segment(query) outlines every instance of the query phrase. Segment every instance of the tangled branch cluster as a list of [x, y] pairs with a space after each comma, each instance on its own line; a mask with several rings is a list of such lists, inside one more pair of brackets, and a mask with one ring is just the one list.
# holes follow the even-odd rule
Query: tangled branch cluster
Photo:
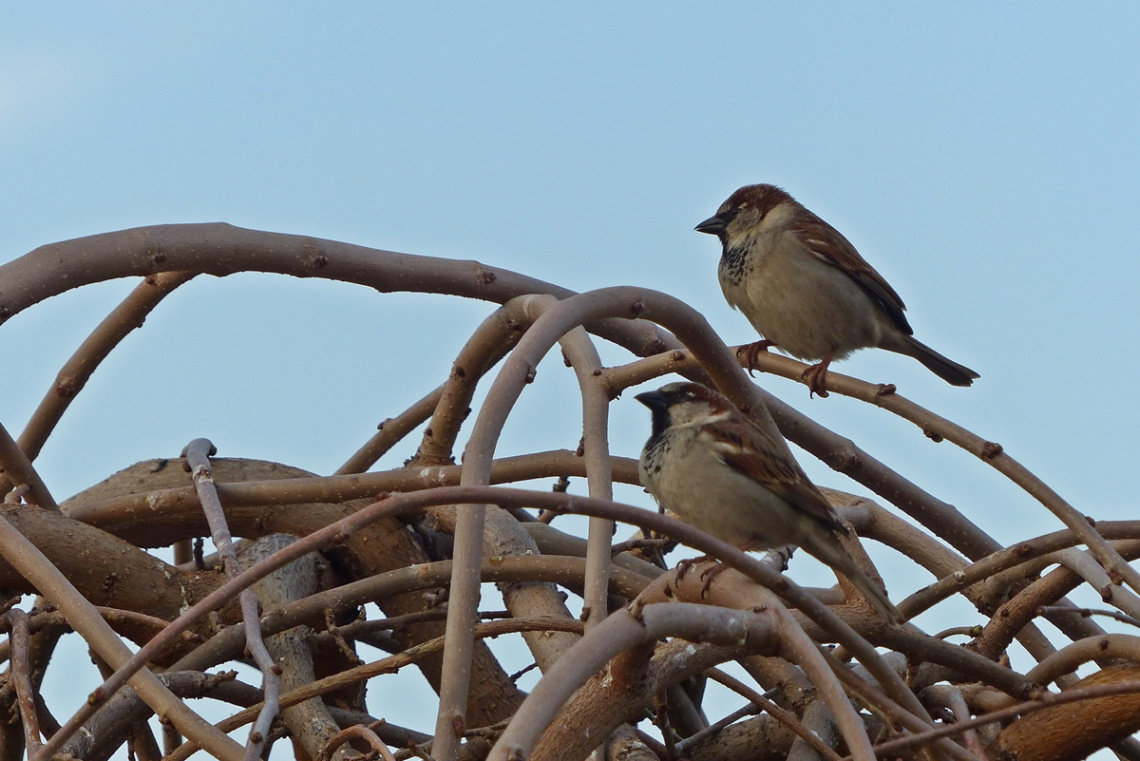
[[[1033, 496], [1066, 529], [1002, 547], [956, 509], [753, 384], [730, 351], [697, 312], [665, 294], [625, 286], [582, 294], [478, 263], [409, 256], [338, 243], [212, 224], [143, 228], [48, 245], [0, 268], [0, 321], [70, 288], [131, 275], [144, 280], [77, 350], [17, 440], [0, 427], [0, 583], [9, 598], [0, 653], [10, 664], [1, 691], [0, 755], [104, 759], [125, 745], [139, 758], [185, 758], [199, 748], [220, 759], [256, 758], [287, 736], [297, 758], [580, 759], [599, 748], [612, 759], [704, 759], [916, 757], [1074, 759], [1109, 744], [1124, 759], [1140, 755], [1140, 637], [1108, 633], [1064, 595], [1090, 584], [1120, 622], [1140, 620], [1139, 521], [1093, 523], [1000, 448], [882, 387], [832, 373], [828, 388], [905, 418], [933, 439], [963, 447]], [[140, 462], [61, 504], [32, 465], [53, 428], [99, 363], [171, 291], [199, 274], [226, 275], [246, 270], [355, 282], [383, 292], [418, 291], [483, 299], [501, 305], [471, 335], [443, 383], [384, 424], [337, 473], [322, 478], [284, 464], [216, 458], [208, 440], [190, 441], [181, 460]], [[960, 595], [989, 620], [931, 635], [914, 625], [890, 626], [845, 589], [806, 590], [780, 573], [778, 557], [757, 559], [665, 516], [613, 501], [613, 483], [637, 483], [636, 462], [609, 453], [608, 404], [627, 388], [670, 372], [715, 385], [749, 415], [893, 505], [895, 513], [866, 498], [829, 490], [827, 496], [862, 539], [890, 546], [934, 580], [897, 604], [908, 618]], [[499, 433], [538, 364], [557, 344], [579, 382], [583, 433], [581, 448], [495, 458]], [[84, 637], [105, 679], [75, 716], [59, 717], [38, 692], [60, 637], [69, 630]], [[438, 712], [416, 728], [384, 721], [385, 698], [364, 702], [370, 679], [415, 666], [439, 696]], [[521, 634], [543, 677], [524, 695], [482, 640], [508, 633]], [[661, 562], [659, 535], [706, 552], [732, 568], [706, 582], [700, 566], [669, 570]], [[743, 708], [725, 717], [706, 718], [701, 686], [709, 678], [740, 694]], [[367, 473], [385, 451], [423, 426], [418, 452], [403, 468]], [[587, 478], [589, 497], [497, 485], [572, 476]], [[474, 416], [461, 467], [452, 458], [476, 385], [486, 377], [490, 390]], [[612, 341], [634, 355], [625, 365], [602, 367], [593, 337]], [[590, 516], [586, 539], [561, 532], [548, 519], [567, 512]], [[192, 708], [204, 696], [233, 705], [233, 715], [213, 725]], [[775, 355], [758, 357], [759, 370], [798, 379], [804, 366]], [[496, 618], [480, 606], [480, 584], [498, 583], [508, 615]], [[1011, 668], [1003, 653], [1016, 640], [1038, 663], [1025, 674]], [[256, 664], [263, 678], [255, 687], [222, 668], [236, 660]], [[390, 653], [369, 663], [358, 657], [358, 642]], [[737, 661], [753, 683], [731, 677], [719, 664]], [[1060, 646], [1044, 636], [1046, 621], [1070, 640]], [[566, 609], [566, 593], [583, 598], [581, 618]], [[162, 562], [148, 550], [173, 546], [175, 563]], [[162, 746], [146, 722], [154, 714], [163, 722]], [[359, 616], [367, 602], [384, 611], [382, 620]], [[872, 564], [856, 541], [850, 549], [873, 575]], [[204, 536], [211, 537], [217, 555], [203, 557]], [[227, 734], [246, 726], [244, 748]], [[32, 610], [17, 607], [28, 594], [39, 595]]]

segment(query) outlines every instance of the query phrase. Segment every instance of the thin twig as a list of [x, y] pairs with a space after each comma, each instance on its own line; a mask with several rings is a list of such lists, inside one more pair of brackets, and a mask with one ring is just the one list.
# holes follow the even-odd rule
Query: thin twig
[[[247, 588], [238, 593], [247, 648], [261, 672], [264, 697], [264, 708], [251, 729], [245, 752], [245, 761], [256, 761], [261, 755], [272, 724], [278, 713], [279, 678], [280, 669], [266, 648], [259, 626], [259, 602], [253, 591]], [[201, 505], [211, 529], [212, 539], [222, 560], [226, 576], [231, 580], [240, 575], [242, 570], [236, 554], [223, 509], [215, 488], [209, 458], [217, 452], [210, 440], [200, 438], [190, 442], [182, 453], [191, 472]]]
[[31, 661], [29, 657], [29, 633], [28, 616], [22, 610], [14, 608], [3, 615], [10, 633], [12, 665], [9, 673], [15, 689], [20, 717], [23, 725], [25, 742], [29, 758], [35, 756], [42, 744], [42, 737], [36, 704], [36, 694], [31, 677]]
[[148, 276], [118, 305], [106, 316], [63, 365], [54, 382], [32, 415], [19, 438], [19, 444], [30, 460], [35, 460], [47, 439], [69, 406], [104, 359], [134, 330], [141, 327], [145, 319], [166, 296], [195, 276], [193, 272], [165, 272]]
[[[971, 720], [971, 713], [959, 687], [955, 685], [935, 685], [923, 691], [923, 697], [934, 699], [949, 708], [956, 724]], [[967, 750], [979, 758], [985, 759], [987, 754], [976, 729], [970, 729], [963, 732]]]
[[[718, 668], [708, 670], [708, 677], [750, 700], [750, 705], [740, 711], [753, 707], [749, 713], [756, 713], [760, 708], [801, 738], [826, 759], [837, 761], [841, 758], [835, 750], [822, 742], [811, 731], [807, 730], [794, 714], [785, 710], [768, 698], [778, 690], [770, 690], [766, 693], [762, 694]], [[697, 742], [698, 734], [686, 739], [682, 746], [687, 747]], [[712, 725], [698, 735], [707, 734], [716, 725]]]
[[[374, 499], [377, 494], [412, 491], [434, 487], [459, 485], [462, 466], [439, 466], [412, 470], [404, 468], [388, 471], [324, 477], [284, 478], [280, 479], [216, 484], [219, 497], [228, 508], [255, 507], [318, 503], [339, 503], [354, 499]], [[157, 512], [171, 519], [178, 515], [200, 514], [201, 508], [193, 486], [148, 491], [83, 503], [73, 499], [63, 503], [69, 517], [115, 533], [118, 525], [135, 520], [144, 521], [149, 529]], [[561, 475], [586, 476], [585, 459], [568, 450], [553, 450], [493, 460], [490, 481], [494, 485]], [[616, 481], [637, 484], [637, 461], [630, 457], [610, 457], [610, 467]]]
[[[324, 611], [331, 608], [337, 610], [350, 609], [369, 601], [387, 598], [414, 591], [433, 588], [447, 583], [451, 576], [451, 560], [402, 568], [361, 579], [280, 607], [262, 617], [261, 627], [264, 634], [271, 635], [303, 623], [321, 619]], [[584, 561], [578, 558], [562, 558], [550, 556], [520, 556], [484, 561], [480, 578], [484, 582], [501, 582], [542, 581], [563, 584], [581, 584], [585, 571]], [[170, 668], [177, 670], [204, 670], [239, 655], [244, 638], [240, 627], [228, 627], [182, 658]], [[616, 594], [632, 597], [644, 587], [644, 580], [620, 568], [612, 571]], [[340, 628], [351, 637], [368, 635], [367, 622], [359, 622]], [[435, 616], [439, 611], [425, 611], [422, 616]]]
[[59, 507], [42, 479], [28, 458], [4, 426], [0, 423], [0, 492], [5, 494], [5, 503], [9, 493], [19, 490], [19, 494], [27, 503], [59, 513]]
[[461, 425], [467, 417], [477, 384], [515, 345], [532, 319], [526, 312], [524, 297], [515, 297], [485, 319], [476, 329], [457, 355], [447, 380], [439, 389], [441, 393], [416, 453], [407, 464], [413, 467], [433, 466], [452, 462], [452, 451]]
[[[1061, 530], [1021, 541], [992, 553], [961, 569], [952, 573], [917, 591], [898, 604], [908, 617], [912, 617], [967, 587], [989, 579], [998, 574], [1038, 560], [1054, 552], [1078, 544], [1080, 539], [1073, 531]], [[1111, 539], [1127, 539], [1140, 537], [1140, 521], [1106, 521], [1097, 525], [1103, 535]]]
[[[677, 751], [684, 755], [692, 748], [698, 745], [744, 717], [755, 715], [761, 712], [762, 707], [750, 701], [748, 704], [730, 713], [696, 733], [685, 738], [677, 744]], [[778, 690], [773, 689], [764, 694], [765, 699], [778, 694]]]
[[[891, 721], [912, 732], [929, 733], [933, 722], [916, 716], [904, 707], [899, 705], [877, 687], [861, 679], [846, 666], [828, 655], [829, 664], [848, 690], [867, 706], [882, 712]], [[982, 761], [967, 750], [939, 736], [931, 739], [937, 751], [957, 761]], [[876, 745], [874, 751], [879, 752], [880, 746]], [[923, 717], [927, 715], [924, 708]]]
[[331, 738], [326, 746], [321, 752], [318, 761], [328, 761], [337, 749], [354, 738], [363, 740], [367, 742], [372, 751], [386, 761], [396, 761], [388, 747], [376, 734], [371, 728], [361, 725], [354, 725], [341, 731]]
[[[557, 285], [478, 262], [409, 255], [307, 236], [249, 230], [223, 223], [155, 225], [83, 237], [42, 246], [0, 267], [0, 323], [49, 297], [96, 282], [132, 276], [148, 276], [159, 272], [186, 271], [222, 276], [253, 271], [320, 278], [362, 285], [383, 292], [403, 291], [448, 294], [504, 303], [519, 295], [545, 292], [563, 299], [574, 292]], [[590, 330], [629, 349], [641, 357], [667, 349], [671, 338], [647, 322], [612, 320], [590, 325]]]
[[1083, 617], [1096, 616], [1102, 616], [1109, 617], [1132, 626], [1140, 628], [1140, 620], [1114, 610], [1099, 609], [1059, 606], [1041, 606], [1038, 611], [1043, 614], [1062, 614], [1071, 615], [1075, 614]]
[[369, 468], [396, 444], [427, 419], [436, 407], [442, 395], [442, 386], [430, 392], [402, 413], [379, 424], [377, 432], [333, 474], [337, 476], [362, 473]]

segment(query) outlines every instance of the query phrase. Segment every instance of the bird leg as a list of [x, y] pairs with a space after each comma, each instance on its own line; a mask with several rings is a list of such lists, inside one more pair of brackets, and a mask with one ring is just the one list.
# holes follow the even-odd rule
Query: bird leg
[[748, 344], [743, 345], [737, 349], [737, 354], [738, 360], [742, 361], [743, 365], [749, 372], [750, 376], [754, 374], [756, 359], [761, 352], [767, 352], [768, 348], [775, 345], [772, 341], [763, 338], [762, 340]]
[[[704, 599], [709, 591], [714, 580], [729, 567], [724, 561], [717, 561], [716, 563], [703, 571], [700, 576], [701, 580], [704, 582], [701, 593], [701, 598]], [[755, 539], [750, 539], [739, 548], [744, 552], [748, 552], [756, 548], [757, 542]], [[716, 559], [709, 556], [696, 560], [711, 560]], [[786, 560], [783, 567], [786, 568]], [[790, 550], [788, 556], [790, 559]]]
[[833, 347], [823, 358], [820, 362], [807, 368], [801, 375], [801, 379], [809, 388], [809, 398], [815, 394], [819, 394], [823, 399], [829, 396], [826, 386], [826, 382], [828, 367], [834, 356], [836, 350]]
[[713, 582], [719, 575], [730, 567], [722, 561], [719, 561], [703, 571], [700, 575], [703, 585], [701, 593], [701, 600], [705, 599], [709, 590], [710, 590]]
[[766, 560], [778, 557], [780, 566], [779, 569], [782, 573], [787, 570], [792, 556], [795, 549], [795, 545], [785, 545], [785, 546], [770, 550], [766, 556]]
[[[676, 568], [676, 578], [680, 582], [693, 566], [713, 560], [714, 558], [708, 554], [700, 557], [683, 559], [678, 562]], [[704, 578], [704, 573], [701, 577]]]
[[698, 557], [680, 560], [676, 567], [676, 579], [679, 583], [693, 566], [713, 562], [710, 566], [701, 572], [699, 577], [703, 584], [700, 594], [701, 599], [705, 599], [713, 581], [719, 574], [725, 570], [728, 566], [722, 562], [718, 561], [711, 555], [706, 555]]

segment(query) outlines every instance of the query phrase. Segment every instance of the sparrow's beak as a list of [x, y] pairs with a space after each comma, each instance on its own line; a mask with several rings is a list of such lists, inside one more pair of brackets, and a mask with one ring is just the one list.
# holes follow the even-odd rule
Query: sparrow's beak
[[727, 225], [735, 216], [734, 209], [724, 213], [715, 215], [699, 223], [694, 229], [698, 232], [715, 235], [723, 239]]
[[666, 409], [669, 406], [665, 396], [660, 391], [650, 391], [635, 395], [635, 399], [654, 411]]

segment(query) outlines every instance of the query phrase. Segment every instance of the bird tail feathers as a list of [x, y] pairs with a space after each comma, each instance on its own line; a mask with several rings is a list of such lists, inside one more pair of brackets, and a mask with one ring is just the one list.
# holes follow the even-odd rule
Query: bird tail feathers
[[942, 355], [911, 336], [905, 336], [903, 343], [897, 346], [882, 346], [884, 348], [913, 357], [945, 381], [954, 386], [971, 386], [974, 379], [980, 378], [978, 373]]

